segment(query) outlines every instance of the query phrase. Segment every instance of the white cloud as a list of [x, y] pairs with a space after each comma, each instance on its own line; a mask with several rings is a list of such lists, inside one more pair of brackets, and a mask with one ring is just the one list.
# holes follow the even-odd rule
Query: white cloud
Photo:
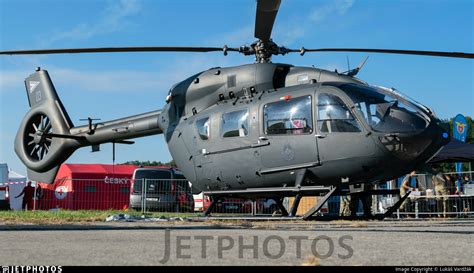
[[[106, 71], [101, 71], [79, 70], [63, 68], [53, 68], [48, 71], [55, 86], [69, 87], [78, 90], [100, 92], [144, 92], [152, 90], [155, 91], [159, 90], [168, 91], [170, 83], [176, 76], [182, 73], [177, 74], [130, 70]], [[0, 90], [7, 92], [14, 89], [23, 88], [23, 81], [30, 74], [23, 71], [17, 70], [15, 71], [0, 71]]]
[[315, 25], [320, 25], [332, 18], [346, 15], [354, 5], [355, 0], [335, 0], [322, 4], [318, 4], [322, 2], [315, 2], [317, 6], [309, 11], [309, 13], [305, 16], [292, 17], [288, 22], [281, 22], [277, 23], [275, 34], [274, 36], [281, 38], [277, 41], [283, 45], [288, 45], [307, 34], [309, 30], [314, 30]]
[[212, 39], [211, 42], [212, 45], [217, 44], [217, 45], [222, 44], [222, 45], [226, 44], [230, 47], [237, 47], [242, 45], [246, 43], [253, 42], [254, 29], [254, 25], [248, 25], [236, 30], [225, 34], [215, 39]]
[[334, 13], [337, 13], [338, 15], [342, 15], [346, 14], [353, 5], [354, 4], [354, 0], [337, 0], [332, 2], [314, 9], [310, 14], [308, 18], [311, 21], [315, 22], [319, 22], [324, 20], [329, 16], [334, 15]]
[[[100, 92], [147, 92], [147, 91], [167, 93], [169, 89], [173, 84], [181, 81], [192, 75], [215, 66], [223, 66], [232, 65], [232, 60], [228, 57], [207, 54], [198, 56], [177, 59], [173, 61], [167, 66], [162, 66], [154, 70], [148, 70], [144, 71], [128, 69], [114, 70], [102, 71], [104, 70], [88, 70], [72, 69], [48, 65], [43, 66], [48, 67], [48, 71], [54, 84], [63, 88], [67, 88], [72, 86], [77, 90]], [[24, 69], [10, 70], [0, 69], [0, 88], [1, 92], [6, 92], [20, 88], [24, 88], [23, 80], [32, 73], [31, 69]]]
[[[314, 29], [316, 24], [321, 25], [324, 21], [337, 16], [342, 16], [348, 13], [354, 4], [355, 0], [333, 0], [324, 2], [318, 1], [311, 2], [314, 7], [304, 16], [300, 16], [288, 18], [286, 21], [281, 21], [277, 17], [273, 32], [273, 37], [279, 37], [275, 40], [281, 45], [288, 45], [299, 39], [307, 34], [309, 30]], [[240, 45], [252, 43], [254, 40], [253, 36], [254, 32], [254, 23], [247, 25], [223, 35], [218, 36], [214, 39], [210, 40], [211, 44], [221, 44], [225, 43], [230, 46]]]
[[94, 23], [80, 23], [71, 29], [58, 32], [53, 34], [41, 43], [44, 48], [56, 42], [64, 40], [83, 40], [91, 38], [98, 35], [114, 32], [120, 30], [125, 26], [130, 24], [128, 18], [137, 15], [143, 8], [137, 0], [121, 0], [119, 1], [114, 1], [108, 6], [107, 6], [103, 12], [103, 16], [100, 16], [101, 19]]
[[23, 82], [29, 72], [21, 70], [11, 71], [7, 71], [1, 70], [0, 73], [0, 94], [4, 92], [8, 92], [9, 90], [17, 88], [23, 86]]

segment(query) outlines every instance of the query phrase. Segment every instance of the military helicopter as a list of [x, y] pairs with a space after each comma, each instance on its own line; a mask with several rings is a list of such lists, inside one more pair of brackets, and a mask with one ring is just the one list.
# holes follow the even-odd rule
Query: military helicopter
[[[248, 198], [274, 198], [284, 215], [295, 216], [301, 196], [325, 194], [313, 208], [304, 215], [302, 219], [310, 219], [332, 195], [363, 196], [396, 192], [371, 189], [370, 185], [395, 178], [407, 173], [428, 161], [450, 140], [449, 134], [431, 109], [403, 95], [395, 89], [372, 86], [355, 77], [366, 61], [357, 67], [342, 73], [310, 67], [302, 67], [271, 62], [272, 56], [296, 53], [303, 55], [310, 52], [358, 52], [420, 55], [474, 59], [473, 53], [383, 49], [337, 48], [293, 49], [280, 46], [270, 38], [281, 0], [257, 0], [255, 31], [256, 41], [249, 46], [231, 47], [118, 47], [0, 51], [2, 55], [36, 54], [131, 52], [221, 52], [225, 55], [234, 52], [255, 57], [255, 63], [226, 68], [216, 67], [198, 73], [171, 87], [163, 109], [95, 124], [91, 118], [86, 126], [75, 126], [62, 103], [46, 70], [39, 68], [25, 80], [30, 109], [22, 121], [15, 139], [15, 152], [27, 168], [29, 179], [52, 183], [60, 165], [79, 148], [107, 143], [132, 144], [130, 139], [164, 133], [171, 155], [182, 172], [192, 183], [194, 192], [204, 192], [215, 198], [206, 215], [210, 213], [218, 199], [229, 196]], [[282, 197], [297, 197], [289, 213], [282, 204]], [[407, 198], [407, 194], [389, 210], [381, 218], [389, 215]]]

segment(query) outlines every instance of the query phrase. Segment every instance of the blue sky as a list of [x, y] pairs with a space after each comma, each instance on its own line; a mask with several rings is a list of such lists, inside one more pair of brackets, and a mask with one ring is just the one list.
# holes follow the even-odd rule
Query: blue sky
[[[255, 17], [255, 0], [218, 1], [201, 1], [179, 0], [170, 1], [148, 0], [113, 1], [103, 0], [41, 0], [0, 0], [0, 50], [83, 47], [128, 46], [221, 46], [225, 44], [234, 47], [253, 42], [253, 28]], [[48, 70], [63, 102], [74, 123], [80, 125], [80, 118], [95, 117], [107, 120], [158, 109], [164, 105], [165, 97], [171, 85], [193, 74], [214, 66], [230, 66], [253, 62], [253, 58], [232, 54], [226, 57], [219, 53], [112, 53], [96, 54], [33, 56], [0, 56], [0, 162], [7, 162], [15, 171], [27, 173], [13, 151], [14, 136], [21, 120], [28, 110], [23, 80], [38, 66]], [[410, 1], [356, 0], [317, 1], [313, 0], [283, 0], [272, 37], [278, 44], [293, 48], [348, 47], [362, 47], [474, 52], [474, 0], [414, 0]], [[439, 117], [448, 118], [460, 113], [474, 117], [474, 60], [432, 57], [370, 54], [370, 59], [358, 76], [371, 84], [396, 88], [435, 110]], [[117, 147], [116, 163], [131, 160], [172, 160], [162, 135], [137, 139], [134, 145]], [[306, 54], [303, 58], [297, 54], [273, 58], [274, 62], [343, 70], [347, 68], [346, 55], [350, 58], [351, 66], [357, 65], [366, 54], [334, 53]], [[100, 153], [91, 153], [89, 148], [80, 149], [67, 161], [78, 163], [112, 163], [111, 144], [105, 144]]]

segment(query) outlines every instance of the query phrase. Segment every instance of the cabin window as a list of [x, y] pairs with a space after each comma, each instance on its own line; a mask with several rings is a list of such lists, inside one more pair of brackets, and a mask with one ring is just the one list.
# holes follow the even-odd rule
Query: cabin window
[[248, 118], [249, 114], [247, 108], [246, 110], [242, 110], [225, 113], [222, 116], [221, 124], [222, 132], [221, 136], [225, 138], [232, 137], [244, 137], [248, 135], [249, 131], [249, 123]]
[[204, 118], [203, 118], [196, 121], [196, 126], [199, 136], [201, 140], [208, 140], [210, 137], [210, 121], [208, 117]]
[[[169, 188], [169, 181], [171, 178], [171, 171], [164, 169], [137, 169], [134, 175], [133, 192], [137, 193], [141, 193], [146, 186], [148, 191], [153, 190], [159, 187], [156, 183], [160, 183], [160, 181], [168, 185], [162, 186]], [[147, 186], [142, 185], [143, 182]]]
[[323, 93], [318, 96], [318, 127], [320, 131], [324, 133], [341, 132], [361, 132], [360, 127], [356, 120], [348, 108], [340, 98], [334, 95], [328, 94]]
[[313, 125], [312, 116], [312, 100], [311, 96], [303, 96], [305, 97], [290, 98], [286, 98], [279, 101], [267, 104], [264, 107], [264, 129], [266, 134], [304, 134], [311, 133], [313, 130], [312, 123]]

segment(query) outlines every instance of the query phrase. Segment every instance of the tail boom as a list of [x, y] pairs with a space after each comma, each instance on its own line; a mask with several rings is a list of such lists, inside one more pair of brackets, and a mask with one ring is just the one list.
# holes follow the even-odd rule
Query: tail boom
[[20, 125], [15, 141], [15, 152], [28, 169], [28, 178], [34, 180], [49, 183], [53, 182], [60, 165], [70, 157], [78, 148], [112, 142], [119, 142], [129, 139], [153, 135], [163, 133], [158, 123], [162, 111], [155, 111], [100, 123], [76, 127], [75, 128], [58, 96], [47, 71], [38, 69], [34, 74], [30, 75], [25, 82], [30, 108]]

